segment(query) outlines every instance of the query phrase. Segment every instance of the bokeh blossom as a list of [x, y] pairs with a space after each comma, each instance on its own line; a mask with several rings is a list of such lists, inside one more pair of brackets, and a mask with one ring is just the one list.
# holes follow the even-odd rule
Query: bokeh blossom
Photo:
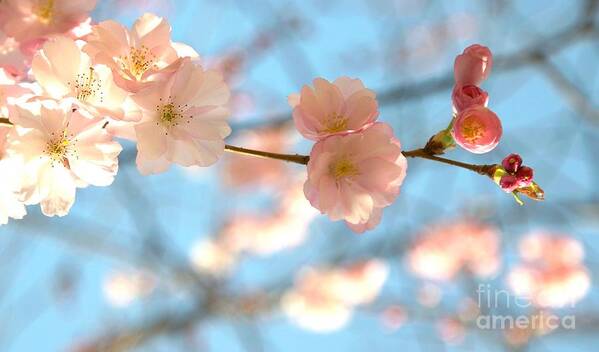
[[106, 186], [111, 184], [118, 169], [117, 157], [122, 149], [102, 127], [104, 123], [102, 119], [85, 117], [67, 101], [60, 103], [49, 100], [21, 104], [15, 108], [17, 112], [10, 120], [17, 125], [9, 135], [8, 155], [22, 159], [25, 164], [25, 172], [23, 192], [27, 204], [40, 203], [42, 211], [47, 216], [65, 216], [74, 203], [76, 188], [89, 185]]
[[211, 70], [207, 71], [189, 59], [183, 59], [175, 73], [166, 81], [156, 82], [132, 97], [142, 110], [143, 118], [135, 127], [138, 151], [137, 166], [142, 174], [160, 173], [166, 171], [172, 162], [184, 166], [206, 166], [214, 164], [224, 152], [224, 138], [230, 134], [231, 130], [228, 124], [229, 111], [227, 105], [230, 95], [229, 89], [223, 81], [220, 73]]
[[88, 18], [90, 13], [94, 8], [96, 4], [96, 0], [5, 0], [4, 8], [6, 20], [1, 26], [5, 33], [23, 43], [44, 39], [56, 34], [63, 34], [78, 26]]
[[319, 332], [328, 332], [340, 329], [350, 320], [354, 306], [371, 303], [378, 295], [388, 275], [388, 269], [385, 263], [376, 259], [367, 261], [359, 262], [348, 267], [320, 270], [312, 268], [305, 268], [297, 277], [293, 288], [286, 293], [282, 300], [282, 309], [287, 316], [302, 328]]
[[508, 277], [508, 282], [513, 292], [530, 300], [535, 305], [539, 307], [559, 308], [576, 303], [586, 295], [590, 287], [590, 275], [583, 262], [584, 256], [584, 249], [578, 241], [568, 236], [541, 232], [536, 232], [525, 236], [521, 241], [519, 247], [520, 256], [523, 262], [512, 269]]
[[389, 125], [382, 123], [377, 123], [358, 133], [331, 136], [317, 143], [311, 151], [308, 166], [308, 178], [304, 187], [305, 195], [312, 205], [334, 221], [344, 220], [350, 225], [356, 225], [353, 230], [363, 230], [373, 227], [380, 217], [380, 210], [392, 203], [399, 194], [401, 185], [406, 174], [407, 162], [401, 151], [401, 146]]
[[473, 105], [468, 108], [459, 112], [455, 119], [451, 133], [456, 143], [470, 152], [479, 154], [486, 153], [494, 149], [498, 144], [503, 133], [501, 122], [497, 115], [489, 109], [481, 105]]
[[496, 273], [500, 265], [499, 250], [499, 235], [496, 229], [488, 225], [468, 220], [463, 220], [454, 222], [437, 224], [424, 229], [418, 236], [415, 243], [409, 252], [407, 259], [409, 269], [415, 274], [426, 279], [445, 281], [452, 279], [463, 269], [477, 276], [487, 277]]
[[156, 286], [156, 279], [150, 274], [136, 270], [127, 270], [123, 271], [117, 271], [109, 273], [105, 278], [103, 285], [103, 290], [105, 297], [110, 304], [116, 307], [125, 307], [131, 304], [137, 300], [145, 297], [152, 293]]
[[304, 86], [299, 95], [294, 94], [289, 97], [289, 102], [293, 110], [293, 118], [297, 129], [306, 138], [317, 141], [325, 137], [336, 134], [359, 130], [374, 122], [378, 116], [378, 106], [374, 92], [365, 88], [361, 80], [342, 77], [332, 83], [322, 78], [316, 78], [313, 82], [314, 87]]

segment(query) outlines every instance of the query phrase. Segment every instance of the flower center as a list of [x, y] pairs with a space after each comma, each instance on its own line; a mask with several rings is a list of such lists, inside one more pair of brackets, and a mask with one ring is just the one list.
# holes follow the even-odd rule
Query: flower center
[[330, 167], [330, 172], [333, 177], [337, 180], [347, 177], [355, 176], [359, 174], [359, 171], [355, 164], [347, 158], [343, 158], [333, 163]]
[[130, 47], [129, 55], [120, 57], [121, 62], [121, 66], [123, 70], [128, 70], [139, 80], [145, 72], [151, 68], [156, 66], [154, 65], [156, 58], [144, 44], [139, 48]]
[[40, 2], [34, 9], [34, 11], [33, 11], [41, 23], [46, 24], [50, 24], [48, 23], [52, 22], [54, 10], [54, 0], [49, 0], [45, 2]]
[[[182, 112], [182, 110], [186, 109], [188, 105], [176, 105], [171, 101], [172, 97], [169, 97], [169, 103], [165, 104], [161, 104], [156, 106], [156, 110], [158, 114], [159, 121], [158, 124], [161, 124], [166, 127], [174, 127], [178, 125], [183, 122], [190, 123], [192, 116], [185, 116]], [[160, 100], [162, 101], [162, 97]]]
[[77, 75], [77, 77], [73, 83], [69, 82], [67, 84], [72, 87], [74, 93], [78, 100], [85, 102], [89, 97], [99, 96], [99, 100], [103, 102], [103, 93], [101, 89], [102, 88], [100, 80], [97, 78], [93, 67], [89, 67], [88, 73], [81, 73]]
[[78, 158], [77, 153], [74, 147], [74, 142], [76, 142], [72, 139], [73, 135], [69, 136], [67, 130], [65, 130], [57, 136], [55, 133], [51, 133], [51, 139], [46, 143], [45, 154], [49, 156], [53, 167], [58, 163], [62, 164], [65, 168], [70, 168], [69, 160], [68, 159], [73, 157]]
[[341, 132], [342, 131], [347, 130], [348, 120], [348, 119], [343, 116], [336, 113], [335, 113], [328, 117], [325, 123], [325, 131], [331, 133]]
[[480, 138], [484, 135], [484, 125], [478, 121], [472, 118], [466, 119], [463, 123], [461, 130], [464, 139], [470, 143], [474, 143]]

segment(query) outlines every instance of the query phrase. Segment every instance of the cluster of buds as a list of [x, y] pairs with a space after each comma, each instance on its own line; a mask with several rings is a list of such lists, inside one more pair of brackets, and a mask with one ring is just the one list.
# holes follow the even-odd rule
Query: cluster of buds
[[534, 173], [532, 168], [523, 165], [523, 161], [520, 155], [516, 154], [511, 154], [504, 158], [501, 164], [496, 166], [493, 173], [493, 180], [507, 193], [512, 193], [519, 204], [523, 204], [518, 195], [520, 193], [534, 200], [544, 200], [544, 191], [533, 181]]

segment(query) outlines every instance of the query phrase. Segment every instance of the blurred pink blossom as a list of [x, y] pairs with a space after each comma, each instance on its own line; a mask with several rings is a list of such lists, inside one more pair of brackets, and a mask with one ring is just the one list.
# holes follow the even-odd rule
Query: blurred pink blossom
[[529, 234], [520, 241], [520, 253], [523, 263], [513, 268], [508, 277], [508, 284], [516, 294], [530, 299], [537, 307], [562, 307], [568, 304], [574, 304], [585, 296], [590, 288], [591, 281], [589, 273], [583, 263], [584, 250], [581, 244], [571, 237], [540, 232]]
[[282, 300], [282, 308], [286, 315], [301, 327], [312, 331], [327, 332], [337, 330], [344, 326], [351, 318], [353, 308], [358, 305], [371, 303], [378, 295], [388, 275], [388, 268], [384, 262], [374, 259], [342, 268], [323, 270], [307, 268], [300, 272], [292, 289], [285, 294]]
[[297, 184], [287, 185], [287, 190], [283, 193], [280, 206], [272, 212], [264, 215], [252, 214], [246, 214], [233, 216], [229, 223], [225, 226], [221, 235], [223, 240], [227, 242], [229, 247], [233, 248], [237, 251], [246, 251], [253, 254], [268, 255], [281, 250], [295, 247], [303, 243], [307, 235], [309, 225], [317, 213], [315, 209], [311, 207], [304, 197], [301, 186]]
[[193, 245], [190, 254], [190, 261], [194, 269], [198, 271], [198, 272], [211, 274], [215, 276], [222, 276], [228, 274], [233, 268], [237, 260], [236, 252], [230, 248], [222, 241], [210, 239], [201, 239]]
[[416, 242], [408, 254], [408, 262], [410, 270], [420, 277], [433, 280], [446, 281], [452, 279], [460, 270], [465, 269], [477, 276], [486, 277], [496, 273], [500, 265], [499, 252], [499, 236], [496, 229], [487, 225], [467, 220], [463, 220], [452, 223], [434, 225], [424, 230], [417, 238]]
[[305, 195], [312, 205], [334, 221], [344, 220], [350, 225], [363, 225], [353, 227], [354, 230], [364, 230], [373, 227], [380, 217], [380, 209], [390, 205], [400, 193], [400, 187], [406, 174], [407, 162], [401, 151], [400, 143], [394, 136], [390, 126], [383, 123], [377, 123], [358, 133], [331, 136], [317, 143], [312, 149], [308, 166], [308, 178], [304, 187]]
[[6, 20], [1, 26], [3, 31], [23, 44], [41, 39], [47, 38], [56, 34], [64, 34], [76, 27], [89, 18], [89, 15], [96, 5], [96, 0], [5, 0], [3, 3]]
[[365, 87], [359, 79], [353, 79], [346, 77], [340, 77], [332, 83], [319, 77], [313, 81], [314, 87], [304, 86], [300, 95], [292, 94], [289, 98], [289, 103], [293, 110], [293, 118], [298, 131], [306, 138], [317, 141], [331, 135], [359, 130], [373, 123], [379, 115], [375, 93]]
[[105, 278], [103, 285], [103, 292], [108, 302], [112, 305], [118, 307], [125, 307], [137, 300], [145, 297], [152, 293], [156, 286], [156, 280], [152, 275], [136, 270], [129, 270], [127, 271], [120, 271], [109, 273]]

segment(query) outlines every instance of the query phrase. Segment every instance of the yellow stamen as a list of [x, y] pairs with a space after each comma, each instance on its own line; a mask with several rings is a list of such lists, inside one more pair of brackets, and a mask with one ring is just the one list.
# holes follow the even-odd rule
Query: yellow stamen
[[102, 90], [102, 86], [101, 82], [97, 77], [94, 68], [90, 66], [87, 73], [82, 73], [78, 74], [74, 81], [66, 83], [70, 88], [71, 86], [72, 93], [76, 98], [82, 102], [86, 102], [90, 98], [95, 97], [96, 101], [103, 102], [103, 98], [104, 94]]
[[48, 24], [52, 22], [54, 13], [54, 0], [49, 0], [44, 3], [43, 2], [38, 5], [34, 10], [34, 12], [37, 17], [41, 23]]
[[74, 149], [74, 141], [70, 137], [67, 130], [65, 130], [61, 133], [55, 137], [55, 133], [51, 133], [52, 139], [46, 143], [46, 147], [44, 153], [50, 157], [53, 167], [57, 163], [62, 163], [65, 167], [70, 168], [68, 158], [71, 157], [77, 157], [77, 153]]
[[342, 178], [347, 177], [355, 176], [359, 174], [359, 169], [347, 158], [343, 158], [333, 163], [330, 167], [330, 172], [333, 177], [338, 180]]
[[329, 118], [328, 117], [325, 123], [326, 128], [325, 131], [331, 133], [341, 132], [342, 131], [347, 130], [348, 120], [348, 119], [343, 116], [336, 113], [332, 114]]
[[474, 143], [480, 138], [484, 135], [484, 125], [478, 121], [472, 118], [464, 120], [461, 130], [463, 138], [470, 143]]
[[130, 71], [138, 80], [142, 77], [144, 73], [150, 69], [155, 67], [156, 58], [146, 46], [143, 45], [139, 48], [130, 47], [129, 55], [120, 57], [121, 65], [121, 69]]

